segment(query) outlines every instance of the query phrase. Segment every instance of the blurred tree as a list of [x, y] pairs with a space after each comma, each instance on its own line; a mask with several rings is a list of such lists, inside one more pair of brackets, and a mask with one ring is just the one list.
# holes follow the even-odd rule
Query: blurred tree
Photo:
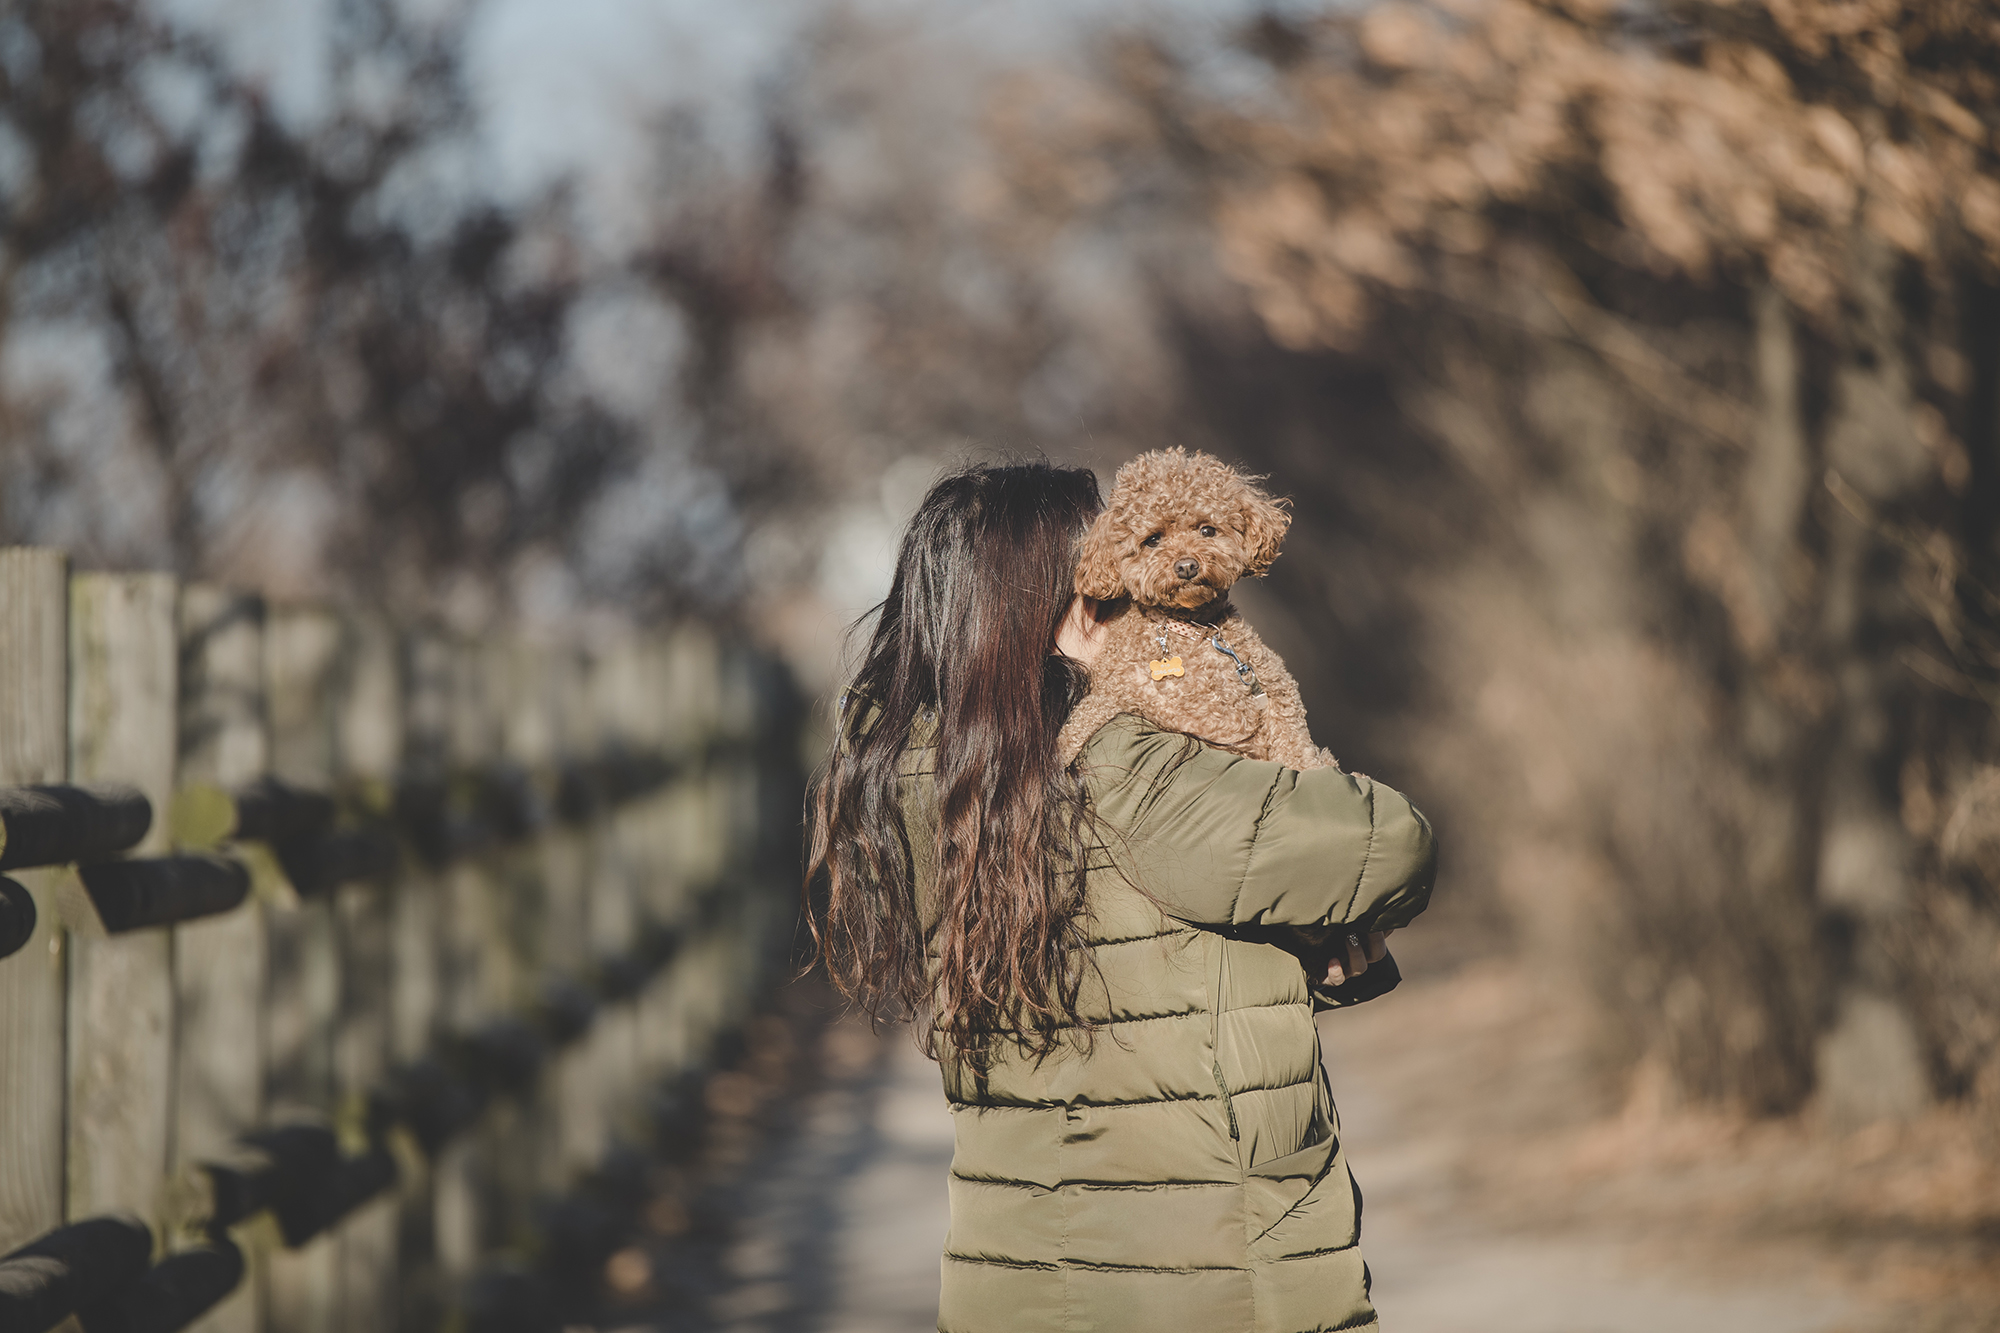
[[1617, 1021], [1620, 1059], [1650, 1054], [1691, 1094], [1782, 1112], [1818, 1090], [1837, 1119], [1909, 1114], [1935, 1094], [2000, 1096], [2000, 888], [1944, 835], [1985, 825], [2000, 680], [1995, 291], [2000, 251], [2000, 27], [1983, 4], [1673, 4], [1643, 9], [1503, 0], [1459, 9], [1387, 5], [1306, 25], [1261, 20], [1248, 39], [1272, 64], [1280, 94], [1246, 106], [1199, 95], [1180, 64], [1140, 41], [1117, 59], [1123, 109], [1100, 87], [1050, 128], [1060, 97], [1035, 88], [1008, 139], [1021, 207], [1063, 217], [1100, 210], [1138, 147], [1205, 187], [1221, 262], [1245, 286], [1275, 347], [1255, 358], [1296, 395], [1288, 417], [1234, 439], [1299, 495], [1302, 530], [1326, 518], [1407, 559], [1277, 572], [1287, 599], [1364, 628], [1345, 602], [1399, 602], [1411, 619], [1391, 659], [1420, 678], [1386, 695], [1345, 666], [1301, 671], [1342, 722], [1379, 700], [1392, 707], [1360, 751], [1388, 756], [1410, 745], [1457, 838], [1456, 878], [1487, 881], [1540, 956], [1569, 959]]
[[0, 471], [0, 538], [65, 544], [86, 562], [147, 563], [255, 583], [282, 594], [350, 592], [474, 620], [540, 597], [563, 610], [606, 600], [640, 613], [729, 594], [740, 531], [728, 485], [699, 456], [705, 421], [700, 383], [721, 359], [760, 232], [714, 226], [726, 196], [685, 224], [694, 235], [728, 235], [728, 272], [664, 223], [643, 253], [591, 266], [559, 195], [517, 211], [493, 205], [467, 177], [469, 115], [461, 67], [464, 21], [418, 21], [393, 0], [364, 0], [335, 9], [333, 105], [309, 125], [284, 117], [207, 42], [130, 0], [29, 0], [0, 14]]

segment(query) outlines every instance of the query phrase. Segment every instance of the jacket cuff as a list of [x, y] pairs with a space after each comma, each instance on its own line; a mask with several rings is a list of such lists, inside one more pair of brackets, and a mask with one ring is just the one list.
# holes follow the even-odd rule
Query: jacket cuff
[[1374, 999], [1394, 989], [1403, 980], [1392, 954], [1385, 953], [1382, 959], [1370, 963], [1366, 971], [1338, 986], [1328, 986], [1323, 983], [1309, 983], [1308, 988], [1312, 997], [1314, 1012], [1347, 1007]]

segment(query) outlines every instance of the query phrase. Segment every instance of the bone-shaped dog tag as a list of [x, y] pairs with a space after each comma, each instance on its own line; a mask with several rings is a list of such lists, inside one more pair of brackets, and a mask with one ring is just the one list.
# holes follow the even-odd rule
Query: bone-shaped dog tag
[[1165, 660], [1152, 660], [1150, 666], [1153, 680], [1158, 681], [1167, 676], [1184, 677], [1184, 670], [1181, 657], [1177, 655]]

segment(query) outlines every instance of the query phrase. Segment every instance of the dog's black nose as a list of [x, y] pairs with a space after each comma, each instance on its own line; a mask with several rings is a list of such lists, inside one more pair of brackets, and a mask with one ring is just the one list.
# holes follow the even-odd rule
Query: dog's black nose
[[1196, 577], [1200, 572], [1200, 564], [1194, 559], [1182, 559], [1176, 563], [1174, 567], [1176, 575], [1183, 580], [1190, 580]]

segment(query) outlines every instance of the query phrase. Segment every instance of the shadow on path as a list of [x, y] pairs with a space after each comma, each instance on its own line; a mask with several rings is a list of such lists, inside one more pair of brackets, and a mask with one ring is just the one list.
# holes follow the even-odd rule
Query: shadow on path
[[921, 1055], [900, 1028], [872, 1035], [865, 1024], [849, 1020], [830, 1026], [822, 1040], [829, 1078], [802, 1100], [743, 1173], [732, 1192], [730, 1242], [721, 1259], [722, 1288], [710, 1299], [711, 1327], [732, 1333], [919, 1333], [935, 1328], [940, 1257], [947, 1220], [946, 1180], [952, 1151], [952, 1129], [935, 1066]]

